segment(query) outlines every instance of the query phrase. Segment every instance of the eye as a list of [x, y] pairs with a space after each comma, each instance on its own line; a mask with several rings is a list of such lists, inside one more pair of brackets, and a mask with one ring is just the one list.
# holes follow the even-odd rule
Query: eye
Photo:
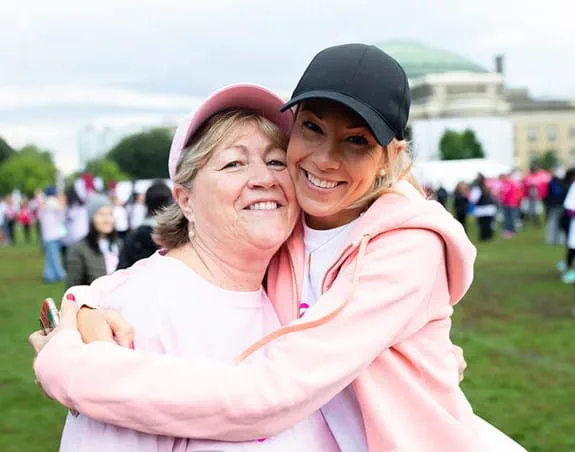
[[368, 139], [364, 136], [360, 135], [355, 135], [347, 138], [346, 137], [346, 141], [352, 144], [360, 146], [364, 146], [369, 144], [369, 143]]
[[284, 168], [286, 167], [286, 163], [283, 161], [275, 159], [276, 160], [270, 160], [267, 164], [271, 166], [282, 168]]
[[306, 129], [315, 133], [323, 133], [322, 129], [315, 123], [311, 121], [303, 121], [302, 126]]
[[226, 164], [222, 169], [228, 169], [237, 168], [241, 166], [243, 164], [239, 161], [233, 161], [231, 162]]

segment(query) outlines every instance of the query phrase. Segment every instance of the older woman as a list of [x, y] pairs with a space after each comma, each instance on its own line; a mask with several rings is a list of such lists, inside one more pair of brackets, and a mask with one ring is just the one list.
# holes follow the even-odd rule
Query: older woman
[[[286, 134], [291, 127], [292, 113], [280, 113], [281, 99], [265, 89], [254, 86], [240, 85], [223, 90], [210, 98], [196, 114], [181, 126], [174, 141], [184, 140], [186, 145], [173, 172], [175, 204], [165, 208], [158, 218], [154, 237], [164, 248], [131, 270], [123, 283], [103, 300], [103, 306], [117, 310], [138, 330], [134, 348], [175, 356], [206, 357], [228, 363], [246, 347], [267, 333], [279, 327], [279, 321], [261, 285], [270, 259], [291, 233], [299, 214], [293, 187], [286, 166]], [[321, 413], [316, 412], [291, 428], [263, 442], [223, 443], [212, 445], [213, 441], [191, 440], [145, 434], [99, 422], [85, 416], [68, 415], [60, 451], [137, 451], [250, 450], [256, 445], [259, 450], [294, 451], [304, 444], [308, 450], [338, 450]], [[264, 357], [263, 352], [253, 357], [256, 362]]]

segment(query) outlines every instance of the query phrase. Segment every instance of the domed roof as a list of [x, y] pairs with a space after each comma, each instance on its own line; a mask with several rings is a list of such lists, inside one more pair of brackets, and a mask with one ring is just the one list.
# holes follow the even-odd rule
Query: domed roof
[[414, 78], [429, 74], [434, 74], [452, 72], [463, 72], [484, 73], [488, 72], [485, 68], [455, 53], [435, 48], [418, 42], [410, 41], [389, 41], [374, 44], [397, 60], [402, 66], [407, 74], [408, 78]]

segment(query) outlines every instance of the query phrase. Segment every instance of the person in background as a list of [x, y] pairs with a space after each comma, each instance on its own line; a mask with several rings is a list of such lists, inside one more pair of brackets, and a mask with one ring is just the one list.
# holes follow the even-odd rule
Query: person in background
[[565, 243], [566, 235], [562, 230], [560, 224], [564, 209], [563, 206], [567, 193], [568, 188], [565, 178], [565, 171], [558, 167], [553, 173], [552, 177], [548, 184], [547, 195], [544, 200], [547, 221], [546, 228], [546, 244], [551, 245], [562, 245]]
[[3, 197], [0, 197], [0, 244], [5, 245], [7, 244], [6, 225], [6, 210], [7, 208], [6, 203]]
[[169, 187], [165, 183], [158, 181], [149, 187], [144, 196], [144, 208], [147, 213], [140, 225], [133, 230], [126, 236], [120, 253], [118, 269], [122, 269], [130, 267], [136, 262], [152, 255], [159, 248], [152, 238], [153, 229], [156, 224], [156, 215], [164, 208], [173, 203], [172, 193]]
[[523, 180], [523, 192], [524, 190], [523, 208], [525, 216], [525, 223], [530, 222], [537, 228], [541, 226], [541, 222], [540, 215], [543, 209], [543, 204], [542, 200], [547, 196], [547, 186], [549, 179], [546, 171], [539, 169], [535, 166], [533, 166]]
[[89, 222], [87, 210], [85, 202], [80, 196], [76, 188], [76, 183], [67, 189], [65, 193], [67, 205], [65, 219], [65, 224], [67, 233], [63, 240], [63, 249], [62, 253], [65, 263], [66, 261], [66, 255], [69, 248], [87, 235], [89, 230]]
[[444, 207], [448, 206], [447, 205], [448, 199], [448, 194], [447, 190], [442, 186], [444, 185], [440, 185], [435, 194], [436, 200]]
[[136, 193], [134, 199], [130, 212], [130, 230], [133, 231], [137, 229], [141, 226], [145, 219], [147, 215], [147, 210], [145, 202], [145, 193]]
[[477, 219], [479, 230], [479, 241], [490, 241], [493, 237], [494, 229], [493, 224], [497, 211], [497, 205], [495, 200], [486, 184], [485, 177], [481, 174], [479, 174], [471, 191], [469, 200], [474, 206], [474, 214]]
[[455, 212], [455, 216], [457, 220], [461, 223], [464, 229], [467, 230], [467, 217], [469, 210], [469, 188], [466, 183], [461, 181], [456, 186], [454, 191], [453, 206]]
[[501, 187], [500, 192], [500, 200], [503, 210], [503, 238], [511, 238], [515, 236], [517, 227], [517, 222], [519, 218], [519, 213], [522, 197], [522, 190], [520, 182], [513, 172], [500, 176]]
[[46, 197], [39, 210], [39, 219], [45, 258], [43, 280], [47, 283], [52, 283], [62, 281], [67, 277], [61, 261], [61, 240], [65, 234], [64, 218], [65, 212], [65, 205], [62, 199], [58, 198], [55, 187], [50, 187], [45, 190]]
[[119, 239], [123, 241], [123, 240], [129, 231], [130, 228], [128, 212], [126, 208], [122, 202], [116, 194], [111, 197], [113, 208], [113, 213], [115, 229], [117, 235]]
[[5, 199], [5, 231], [7, 242], [8, 244], [15, 245], [16, 241], [14, 233], [14, 227], [16, 222], [18, 211], [16, 204], [13, 199], [12, 195], [7, 195]]
[[[564, 284], [575, 284], [575, 202], [575, 184], [571, 183], [569, 188], [563, 205], [566, 215], [569, 219], [569, 227], [567, 237], [567, 250], [565, 262], [565, 271], [563, 274], [561, 279]], [[570, 174], [571, 181], [573, 178], [573, 174]]]
[[41, 232], [41, 228], [39, 219], [40, 209], [44, 201], [44, 192], [40, 189], [35, 189], [34, 195], [30, 201], [30, 208], [32, 213], [33, 221], [36, 231], [37, 236], [41, 246], [42, 246]]
[[31, 243], [31, 227], [33, 223], [33, 217], [29, 202], [28, 200], [24, 200], [18, 214], [17, 218], [17, 222], [22, 226], [26, 243]]
[[563, 209], [559, 221], [559, 226], [566, 239], [566, 252], [565, 259], [557, 263], [557, 269], [561, 274], [561, 278], [564, 283], [569, 284], [575, 283], [575, 271], [574, 267], [575, 251], [575, 228], [574, 224], [575, 208], [575, 168], [570, 168], [565, 174], [563, 181], [563, 185], [566, 191], [566, 196], [562, 205]]
[[113, 273], [117, 267], [119, 259], [119, 247], [114, 224], [113, 205], [109, 198], [100, 194], [94, 194], [89, 197], [86, 206], [89, 223], [88, 234], [82, 239], [70, 247], [67, 253], [67, 266], [68, 276], [66, 281], [68, 287], [80, 284], [89, 284], [99, 277]]

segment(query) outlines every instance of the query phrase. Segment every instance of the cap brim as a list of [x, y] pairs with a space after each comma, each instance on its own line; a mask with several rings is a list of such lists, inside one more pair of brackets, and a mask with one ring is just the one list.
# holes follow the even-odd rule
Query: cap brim
[[380, 145], [385, 146], [391, 142], [395, 137], [395, 133], [387, 124], [383, 118], [370, 107], [349, 96], [337, 92], [327, 91], [311, 91], [295, 97], [291, 99], [281, 107], [281, 111], [285, 111], [298, 104], [304, 101], [316, 99], [325, 99], [337, 102], [350, 109], [362, 118], [366, 123], [377, 141]]
[[173, 179], [182, 150], [187, 146], [191, 137], [201, 126], [205, 121], [218, 112], [233, 108], [244, 108], [260, 114], [278, 126], [288, 136], [293, 123], [293, 112], [280, 110], [285, 100], [263, 86], [252, 84], [242, 83], [229, 86], [219, 90], [210, 96], [194, 113], [183, 120], [178, 127], [172, 141], [169, 159], [169, 170], [170, 178]]

